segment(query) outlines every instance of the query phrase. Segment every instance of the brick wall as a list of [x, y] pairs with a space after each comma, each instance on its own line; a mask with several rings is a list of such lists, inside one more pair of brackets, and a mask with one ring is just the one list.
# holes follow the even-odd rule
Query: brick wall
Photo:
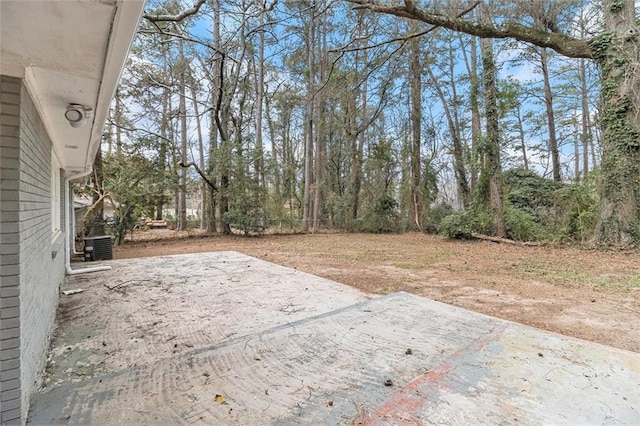
[[[2, 76], [1, 85], [3, 139], [0, 157], [2, 168], [2, 216], [0, 220], [0, 231], [2, 235], [2, 304], [2, 324], [0, 328], [7, 331], [7, 338], [3, 333], [0, 360], [5, 363], [0, 365], [1, 423], [13, 419], [26, 421], [30, 396], [35, 390], [46, 359], [46, 353], [54, 323], [60, 285], [64, 277], [65, 252], [60, 249], [64, 236], [63, 232], [54, 238], [51, 227], [51, 144], [36, 108], [26, 88], [19, 80]], [[65, 198], [60, 196], [61, 204]]]
[[21, 80], [0, 75], [0, 282], [0, 424], [15, 420], [20, 421], [21, 407], [20, 374], [20, 286], [20, 275], [19, 197], [20, 119], [20, 106]]

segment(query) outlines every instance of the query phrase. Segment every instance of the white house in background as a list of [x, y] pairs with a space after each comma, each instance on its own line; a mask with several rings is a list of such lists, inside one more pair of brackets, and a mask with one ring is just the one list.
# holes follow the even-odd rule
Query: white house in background
[[[85, 216], [93, 204], [93, 198], [85, 195], [74, 195], [73, 202], [75, 232], [77, 236], [81, 234], [83, 229]], [[103, 218], [106, 219], [113, 218], [115, 209], [119, 204], [116, 203], [109, 198], [105, 197], [103, 204]]]
[[145, 0], [0, 0], [0, 348], [0, 424], [26, 423], [31, 395], [37, 388], [54, 322], [60, 284], [66, 273], [74, 273], [70, 267], [69, 183], [90, 173], [93, 159], [99, 147], [109, 106], [144, 7]]

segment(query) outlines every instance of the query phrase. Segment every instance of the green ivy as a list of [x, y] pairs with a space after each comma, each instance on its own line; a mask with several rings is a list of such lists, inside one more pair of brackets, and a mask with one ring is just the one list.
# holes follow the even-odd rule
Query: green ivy
[[593, 52], [594, 59], [600, 61], [606, 57], [613, 42], [614, 38], [614, 33], [611, 31], [604, 31], [591, 42], [590, 46]]
[[609, 10], [614, 13], [618, 12], [624, 8], [625, 4], [626, 3], [622, 0], [613, 0], [611, 4]]

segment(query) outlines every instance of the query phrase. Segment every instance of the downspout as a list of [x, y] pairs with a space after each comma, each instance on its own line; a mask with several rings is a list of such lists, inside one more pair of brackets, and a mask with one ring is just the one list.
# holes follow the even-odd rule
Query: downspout
[[[73, 275], [92, 272], [106, 271], [112, 269], [112, 266], [101, 266], [85, 268], [74, 270], [71, 269], [71, 256], [70, 237], [75, 240], [75, 231], [70, 235], [66, 235], [65, 240], [65, 248], [66, 260], [65, 269], [67, 275]], [[74, 211], [71, 195], [70, 182], [78, 178], [84, 177], [90, 174], [92, 170], [90, 169], [84, 172], [65, 177], [65, 203], [67, 210], [67, 215], [68, 220], [67, 225], [67, 230], [74, 229], [75, 225], [70, 222], [75, 222], [72, 211]]]

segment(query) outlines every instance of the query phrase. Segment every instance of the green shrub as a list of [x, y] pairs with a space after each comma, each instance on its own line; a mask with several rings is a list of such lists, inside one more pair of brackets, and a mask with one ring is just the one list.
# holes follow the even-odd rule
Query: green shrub
[[429, 233], [439, 233], [443, 219], [455, 213], [454, 208], [449, 204], [445, 202], [440, 202], [429, 210], [426, 223], [425, 231]]
[[595, 187], [574, 184], [564, 186], [555, 192], [553, 198], [557, 215], [557, 219], [555, 225], [555, 231], [561, 239], [567, 239], [579, 241], [585, 241], [594, 231], [597, 220], [597, 204], [595, 196]]
[[230, 211], [224, 214], [225, 221], [232, 227], [242, 230], [244, 235], [248, 235], [252, 232], [262, 233], [264, 230], [262, 223], [264, 216], [261, 209], [249, 209], [245, 211], [236, 208], [232, 208]]
[[538, 220], [549, 214], [553, 206], [553, 193], [563, 186], [555, 181], [538, 176], [535, 172], [520, 168], [514, 168], [503, 173], [504, 181], [504, 190], [508, 204], [532, 216]]
[[505, 223], [507, 231], [511, 238], [519, 240], [530, 240], [548, 238], [559, 240], [585, 241], [593, 232], [597, 218], [597, 204], [594, 180], [590, 178], [588, 184], [575, 184], [559, 183], [539, 176], [534, 172], [521, 169], [512, 169], [504, 172], [506, 208], [505, 213]]
[[362, 218], [358, 220], [358, 228], [360, 232], [377, 233], [388, 233], [399, 232], [400, 229], [397, 210], [398, 204], [395, 199], [387, 195], [384, 195], [377, 199], [372, 210], [368, 211]]
[[504, 217], [505, 225], [508, 237], [514, 240], [523, 241], [535, 241], [543, 239], [545, 234], [544, 229], [540, 224], [536, 222], [533, 216], [522, 210], [512, 207], [507, 207], [504, 211]]
[[490, 215], [483, 211], [464, 211], [466, 212], [455, 213], [446, 217], [441, 221], [440, 230], [441, 234], [450, 238], [463, 239], [471, 239], [473, 232], [487, 234], [491, 232], [492, 224], [492, 220]]
[[199, 229], [200, 225], [200, 220], [199, 218], [197, 219], [191, 219], [187, 221], [187, 230], [190, 230]]

